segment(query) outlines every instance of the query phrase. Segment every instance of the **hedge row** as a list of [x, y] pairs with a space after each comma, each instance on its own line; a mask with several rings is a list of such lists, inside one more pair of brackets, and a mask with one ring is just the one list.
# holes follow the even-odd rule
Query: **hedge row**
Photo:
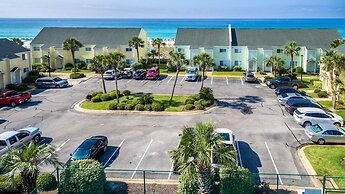
[[214, 103], [214, 98], [213, 91], [211, 88], [203, 87], [198, 94], [195, 94], [188, 97], [185, 101], [185, 105], [184, 109], [187, 110], [192, 110], [196, 109], [198, 110], [202, 110], [206, 107], [212, 106]]

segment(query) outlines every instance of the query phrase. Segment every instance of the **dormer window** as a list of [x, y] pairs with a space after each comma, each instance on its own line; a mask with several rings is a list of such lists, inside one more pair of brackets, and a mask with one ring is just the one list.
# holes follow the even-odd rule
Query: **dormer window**
[[126, 52], [132, 52], [132, 48], [126, 48]]

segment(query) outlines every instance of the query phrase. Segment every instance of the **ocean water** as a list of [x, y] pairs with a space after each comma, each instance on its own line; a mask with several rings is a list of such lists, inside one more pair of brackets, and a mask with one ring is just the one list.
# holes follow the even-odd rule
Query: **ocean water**
[[342, 37], [345, 38], [345, 19], [14, 19], [0, 18], [0, 38], [11, 38], [16, 37], [29, 40], [35, 37], [43, 27], [142, 27], [147, 31], [148, 37], [153, 38], [159, 37], [165, 39], [170, 39], [175, 38], [177, 28], [181, 27], [182, 28], [227, 28], [229, 23], [236, 28], [337, 28]]

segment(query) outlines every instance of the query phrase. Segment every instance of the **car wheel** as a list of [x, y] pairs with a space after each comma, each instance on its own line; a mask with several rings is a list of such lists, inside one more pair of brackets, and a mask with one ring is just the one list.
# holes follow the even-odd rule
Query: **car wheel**
[[341, 127], [341, 124], [337, 122], [338, 123], [334, 123], [334, 126], [339, 127]]
[[17, 103], [15, 101], [11, 101], [10, 104], [11, 107], [16, 107]]
[[106, 153], [107, 149], [107, 145], [103, 148], [103, 152]]
[[274, 89], [276, 89], [276, 85], [273, 84], [269, 86], [269, 88]]
[[323, 139], [318, 139], [317, 143], [320, 145], [321, 145], [325, 144], [325, 140]]
[[33, 140], [35, 144], [39, 144], [37, 143], [39, 142], [41, 137], [39, 136], [41, 135], [38, 135], [34, 136]]
[[311, 125], [311, 122], [307, 121], [303, 123], [303, 127], [306, 127]]
[[293, 85], [292, 88], [296, 90], [298, 90], [298, 86], [297, 85]]
[[61, 86], [57, 84], [56, 85], [55, 87], [57, 88], [61, 88]]

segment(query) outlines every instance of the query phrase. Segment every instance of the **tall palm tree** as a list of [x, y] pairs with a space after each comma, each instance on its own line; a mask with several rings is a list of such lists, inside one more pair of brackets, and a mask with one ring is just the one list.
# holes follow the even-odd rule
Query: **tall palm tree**
[[205, 70], [208, 68], [213, 66], [214, 65], [213, 61], [212, 56], [206, 53], [202, 53], [194, 57], [193, 58], [193, 64], [195, 65], [199, 65], [202, 71], [202, 82], [201, 87], [202, 89], [204, 84]]
[[12, 38], [11, 40], [15, 43], [21, 46], [25, 43], [19, 38]]
[[231, 167], [235, 167], [236, 161], [236, 154], [235, 150], [230, 149], [222, 143], [222, 137], [218, 134], [214, 132], [215, 126], [210, 123], [206, 123], [198, 122], [192, 127], [186, 127], [182, 128], [182, 134], [179, 146], [178, 148], [169, 152], [172, 159], [179, 168], [179, 172], [185, 176], [186, 176], [188, 182], [188, 176], [193, 177], [197, 172], [198, 176], [199, 186], [199, 191], [202, 193], [209, 194], [213, 191], [213, 187], [211, 176], [211, 172], [212, 166], [211, 162], [211, 157], [217, 158], [217, 163], [221, 165], [227, 165]]
[[345, 40], [343, 39], [336, 39], [331, 42], [330, 41], [330, 46], [333, 50], [334, 49], [345, 43]]
[[293, 58], [295, 56], [299, 56], [299, 51], [300, 53], [301, 48], [296, 45], [298, 44], [294, 41], [289, 41], [291, 42], [287, 42], [284, 46], [283, 50], [283, 54], [288, 55], [290, 55], [290, 59], [291, 59], [290, 63], [291, 75], [293, 74], [294, 63]]
[[83, 47], [83, 44], [76, 39], [72, 37], [68, 38], [63, 42], [63, 50], [70, 51], [71, 51], [72, 57], [72, 62], [74, 69], [74, 73], [78, 72], [77, 71], [76, 65], [75, 62], [75, 52], [80, 49], [79, 48]]
[[145, 46], [144, 42], [145, 43], [141, 38], [137, 37], [133, 37], [130, 41], [129, 39], [129, 46], [136, 49], [137, 56], [137, 60], [139, 63], [140, 59], [139, 52], [139, 48], [141, 48], [145, 47]]
[[103, 76], [104, 72], [108, 69], [109, 69], [109, 65], [107, 64], [106, 57], [103, 55], [96, 55], [91, 61], [91, 69], [101, 74], [102, 84], [104, 93], [107, 93], [105, 85], [105, 82]]
[[174, 93], [176, 84], [178, 77], [180, 71], [182, 66], [186, 64], [186, 60], [184, 54], [182, 53], [171, 53], [170, 56], [170, 60], [169, 58], [168, 65], [171, 66], [176, 66], [176, 74], [172, 91], [169, 103], [169, 106], [171, 106]]
[[163, 39], [159, 38], [155, 38], [157, 39], [153, 39], [153, 46], [157, 46], [158, 52], [158, 59], [160, 65], [161, 48], [161, 46], [165, 46], [166, 44], [167, 43], [163, 42]]
[[156, 50], [152, 49], [149, 54], [149, 56], [153, 57], [152, 58], [153, 63], [154, 62], [155, 56], [159, 55], [158, 54], [158, 52]]
[[118, 68], [125, 63], [125, 55], [120, 52], [111, 52], [107, 57], [107, 61], [110, 66], [113, 67], [113, 68], [115, 72], [115, 89], [117, 94], [116, 96], [118, 104], [119, 102], [119, 96], [118, 85], [117, 78]]
[[281, 71], [283, 67], [284, 62], [281, 58], [276, 55], [272, 55], [271, 57], [267, 58], [264, 62], [265, 66], [270, 67], [272, 67], [274, 72], [274, 76], [276, 77], [276, 72], [280, 73], [279, 74], [280, 77], [281, 75]]
[[55, 153], [55, 149], [52, 145], [46, 144], [39, 145], [35, 145], [32, 141], [29, 145], [24, 146], [22, 150], [17, 149], [13, 149], [1, 156], [0, 165], [1, 169], [8, 170], [8, 175], [10, 180], [13, 180], [15, 173], [19, 173], [23, 181], [23, 187], [25, 193], [29, 193], [36, 188], [36, 181], [38, 176], [40, 172], [40, 165], [44, 164], [49, 165], [56, 167], [62, 164], [57, 160], [57, 156]]

